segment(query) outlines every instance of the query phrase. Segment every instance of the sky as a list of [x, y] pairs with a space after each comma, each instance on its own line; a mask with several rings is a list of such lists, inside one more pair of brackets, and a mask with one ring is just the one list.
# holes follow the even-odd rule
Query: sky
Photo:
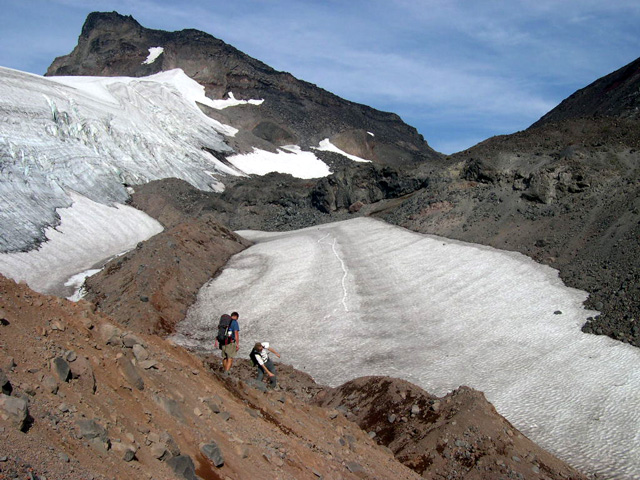
[[0, 65], [42, 75], [56, 56], [68, 54], [75, 46], [86, 16], [92, 11], [116, 11], [133, 17], [145, 27], [173, 31], [191, 27], [207, 32], [275, 68], [315, 84], [346, 99], [399, 114], [405, 122], [417, 128], [433, 148], [444, 153], [458, 152], [494, 135], [509, 134], [526, 128], [572, 93], [638, 58], [640, 51], [640, 3], [635, 0], [515, 0], [511, 1], [483, 0], [184, 0], [177, 2], [153, 0], [0, 0]]

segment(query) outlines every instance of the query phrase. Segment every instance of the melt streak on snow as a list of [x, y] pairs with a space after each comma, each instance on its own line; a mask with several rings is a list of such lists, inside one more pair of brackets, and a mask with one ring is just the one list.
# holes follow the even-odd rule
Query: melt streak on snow
[[223, 135], [233, 135], [235, 130], [208, 117], [197, 107], [196, 102], [207, 103], [203, 88], [178, 69], [142, 78], [116, 77], [105, 78], [87, 77], [42, 77], [0, 67], [0, 225], [0, 252], [31, 249], [36, 240], [43, 240], [43, 229], [56, 223], [55, 209], [71, 206], [69, 191], [74, 191], [102, 204], [123, 203], [128, 199], [125, 184], [138, 184], [161, 178], [174, 177], [183, 179], [200, 189], [219, 191], [225, 188], [213, 175], [238, 173], [202, 149], [228, 153], [233, 150], [225, 144]]
[[579, 327], [594, 313], [582, 307], [587, 293], [563, 286], [556, 271], [519, 254], [414, 233], [370, 219], [356, 219], [287, 233], [238, 232], [257, 244], [234, 257], [222, 274], [204, 287], [175, 338], [190, 346], [212, 348], [216, 320], [224, 312], [239, 311], [244, 356], [254, 341], [270, 341], [283, 355], [283, 360], [312, 374], [319, 382], [334, 386], [363, 375], [388, 375], [406, 379], [439, 396], [464, 384], [483, 391], [499, 412], [534, 441], [583, 471], [597, 471], [606, 478], [640, 479], [640, 350], [605, 337], [583, 334]]
[[[63, 293], [70, 293], [77, 288], [78, 279], [72, 277], [93, 267], [97, 261], [103, 260], [135, 247], [137, 243], [145, 240], [162, 231], [162, 226], [155, 220], [144, 213], [132, 207], [121, 205], [110, 207], [90, 200], [80, 195], [72, 193], [73, 207], [58, 210], [62, 222], [57, 228], [49, 227], [45, 233], [47, 240], [39, 249], [24, 253], [0, 254], [0, 272], [16, 281], [25, 281], [34, 290], [45, 293], [61, 293], [60, 286], [64, 284], [72, 290]], [[97, 270], [91, 270], [84, 275], [96, 274]]]

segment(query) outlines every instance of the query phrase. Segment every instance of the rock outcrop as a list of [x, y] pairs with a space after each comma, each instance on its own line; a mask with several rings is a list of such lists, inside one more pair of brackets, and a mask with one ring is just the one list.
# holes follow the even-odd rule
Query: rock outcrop
[[520, 433], [507, 421], [498, 415], [494, 407], [487, 401], [482, 393], [467, 387], [461, 387], [441, 398], [433, 397], [414, 385], [401, 380], [381, 377], [367, 377], [354, 380], [334, 389], [327, 389], [315, 397], [314, 402], [337, 411], [354, 421], [379, 443], [389, 448], [399, 460], [425, 478], [468, 478], [489, 480], [503, 476], [507, 478], [548, 478], [581, 479], [585, 477], [540, 448]]

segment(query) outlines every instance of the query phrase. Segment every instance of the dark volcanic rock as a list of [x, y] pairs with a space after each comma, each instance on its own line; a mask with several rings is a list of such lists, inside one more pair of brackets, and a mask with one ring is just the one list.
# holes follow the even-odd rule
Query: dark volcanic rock
[[[288, 73], [277, 71], [206, 33], [191, 29], [175, 32], [146, 29], [130, 16], [95, 12], [88, 16], [75, 49], [68, 55], [56, 58], [47, 71], [47, 75], [143, 76], [172, 69], [179, 68], [206, 88], [207, 95], [213, 98], [223, 98], [231, 91], [237, 99], [263, 99], [264, 103], [257, 108], [248, 105], [217, 111], [202, 107], [205, 112], [252, 134], [255, 139], [261, 139], [272, 145], [281, 145], [293, 142], [304, 147], [317, 146], [322, 139], [329, 138], [353, 155], [366, 154], [369, 159], [382, 163], [395, 165], [410, 164], [427, 159], [436, 160], [441, 156], [433, 151], [415, 129], [407, 125], [396, 115], [345, 100], [314, 85], [297, 79]], [[163, 53], [151, 64], [144, 63], [151, 47], [164, 47]]]
[[588, 86], [576, 92], [566, 99], [559, 105], [545, 115], [531, 127], [536, 127], [550, 123], [555, 123], [582, 117], [596, 117], [600, 116], [640, 118], [640, 58], [634, 61], [618, 70], [597, 80]]
[[502, 478], [540, 479], [539, 471], [544, 470], [547, 479], [585, 479], [582, 475], [537, 446], [519, 432], [495, 410], [482, 393], [464, 386], [441, 398], [434, 397], [409, 382], [385, 377], [362, 377], [334, 389], [326, 389], [314, 399], [317, 404], [341, 410], [379, 443], [391, 449], [397, 459], [426, 478], [439, 478], [441, 472], [456, 472], [451, 478], [487, 479]]

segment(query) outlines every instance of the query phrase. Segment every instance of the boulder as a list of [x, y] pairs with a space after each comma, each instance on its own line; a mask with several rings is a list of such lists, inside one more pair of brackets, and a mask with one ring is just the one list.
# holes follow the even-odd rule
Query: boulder
[[23, 430], [26, 426], [28, 417], [28, 404], [26, 400], [21, 398], [13, 397], [4, 394], [0, 394], [0, 418], [12, 426], [19, 430]]
[[120, 372], [127, 382], [135, 388], [139, 390], [144, 390], [144, 382], [137, 370], [133, 365], [130, 360], [125, 357], [120, 357], [117, 361], [119, 368]]
[[126, 333], [122, 339], [124, 346], [128, 348], [132, 348], [137, 345], [142, 345], [143, 343], [141, 339], [135, 335], [131, 333]]
[[96, 392], [96, 381], [93, 369], [90, 361], [87, 357], [79, 356], [71, 365], [71, 374], [72, 378], [77, 380], [79, 385], [83, 390], [91, 392], [92, 394]]
[[190, 456], [184, 455], [179, 455], [179, 456], [170, 458], [167, 463], [172, 469], [175, 474], [180, 478], [187, 480], [198, 480], [198, 477], [196, 476], [195, 467], [194, 463]]
[[107, 323], [102, 323], [98, 330], [100, 338], [104, 344], [119, 346], [122, 345], [121, 332], [118, 328], [111, 324]]
[[147, 350], [141, 345], [138, 343], [132, 346], [134, 356], [138, 362], [141, 362], [149, 359], [149, 354]]
[[209, 442], [210, 443], [205, 444], [200, 447], [201, 452], [218, 468], [224, 466], [224, 459], [221, 451], [219, 447], [214, 440]]
[[71, 377], [71, 370], [69, 365], [66, 360], [61, 357], [56, 357], [52, 362], [51, 366], [52, 370], [62, 382], [67, 382]]
[[41, 382], [43, 389], [47, 392], [55, 395], [58, 391], [59, 386], [56, 378], [52, 375], [45, 375]]

